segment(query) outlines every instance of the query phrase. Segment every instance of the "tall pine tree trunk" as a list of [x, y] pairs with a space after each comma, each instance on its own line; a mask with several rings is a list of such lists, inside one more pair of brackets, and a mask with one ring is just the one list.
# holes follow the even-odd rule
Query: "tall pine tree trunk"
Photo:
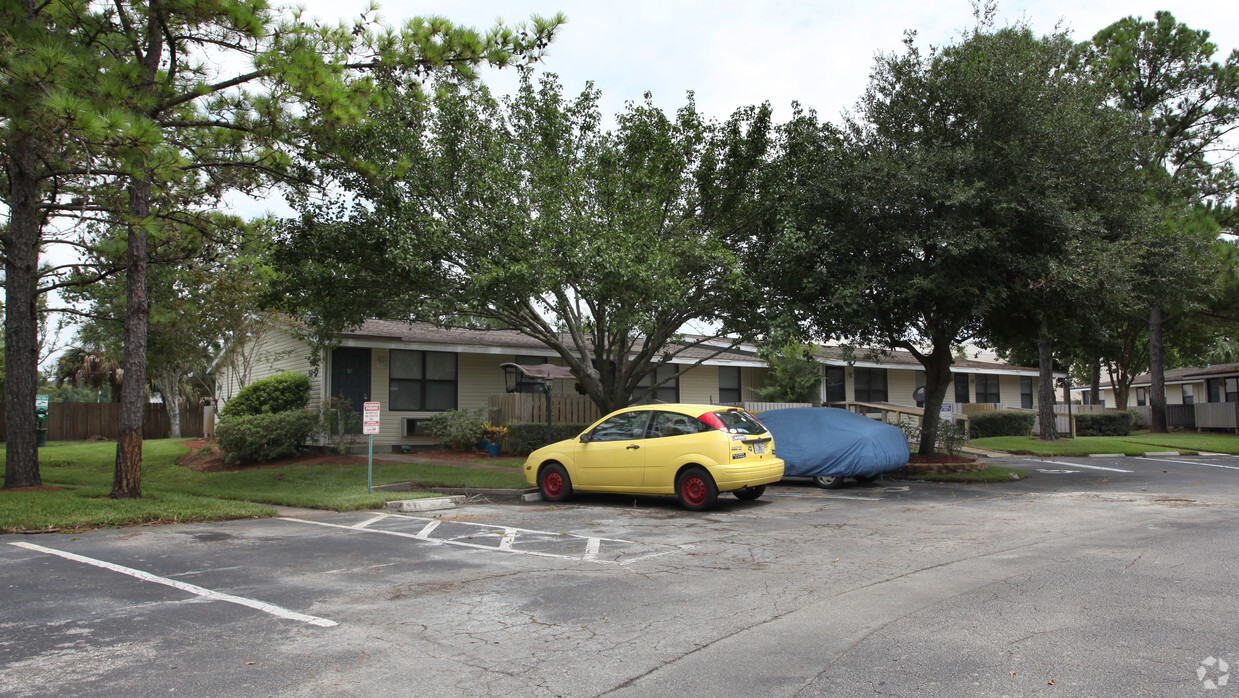
[[128, 252], [126, 272], [127, 288], [124, 341], [124, 380], [121, 389], [121, 405], [113, 488], [110, 497], [128, 499], [141, 497], [142, 447], [146, 397], [145, 385], [147, 330], [150, 305], [147, 288], [147, 274], [149, 237], [147, 229], [151, 202], [151, 183], [144, 180], [133, 180], [129, 187], [131, 220], [128, 231]]
[[1048, 330], [1043, 321], [1038, 338], [1039, 385], [1038, 390], [1038, 411], [1040, 426], [1040, 438], [1044, 440], [1058, 440], [1056, 426], [1054, 404], [1054, 390], [1052, 345]]
[[26, 135], [18, 138], [12, 149], [8, 164], [10, 182], [8, 228], [3, 236], [5, 283], [5, 384], [4, 395], [7, 432], [5, 478], [5, 489], [41, 485], [38, 456], [34, 402], [37, 390], [37, 353], [36, 274], [41, 227], [38, 207], [37, 144], [33, 137]]
[[1150, 428], [1153, 433], [1167, 433], [1167, 425], [1163, 348], [1163, 309], [1159, 306], [1151, 309], [1149, 323], [1149, 366], [1151, 381], [1149, 405], [1150, 405]]

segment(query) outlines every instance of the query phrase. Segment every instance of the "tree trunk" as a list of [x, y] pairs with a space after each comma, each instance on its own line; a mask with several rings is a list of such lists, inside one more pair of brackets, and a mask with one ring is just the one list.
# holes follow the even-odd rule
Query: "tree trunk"
[[131, 220], [128, 229], [128, 252], [126, 272], [127, 288], [127, 300], [125, 320], [124, 373], [126, 378], [123, 382], [113, 489], [110, 496], [119, 499], [140, 498], [143, 429], [144, 423], [146, 359], [147, 328], [150, 305], [147, 288], [148, 238], [147, 226], [151, 200], [151, 185], [149, 181], [135, 180], [129, 186]]
[[1043, 323], [1038, 336], [1039, 381], [1038, 392], [1038, 412], [1040, 424], [1040, 438], [1044, 440], [1058, 440], [1054, 410], [1054, 390], [1052, 346], [1047, 326]]
[[10, 181], [8, 229], [3, 236], [5, 281], [5, 397], [7, 434], [5, 476], [5, 489], [41, 485], [36, 437], [35, 400], [37, 389], [37, 353], [36, 274], [41, 228], [38, 207], [37, 144], [32, 136], [20, 136], [14, 145], [9, 160], [9, 177]]
[[1090, 384], [1090, 389], [1089, 393], [1090, 399], [1090, 404], [1095, 405], [1101, 404], [1100, 403], [1101, 360], [1098, 358], [1093, 360], [1091, 367]]
[[180, 392], [179, 387], [183, 376], [182, 372], [174, 368], [169, 368], [159, 373], [157, 387], [162, 397], [170, 425], [170, 437], [178, 439], [182, 437], [181, 426], [181, 417]]
[[928, 456], [936, 452], [941, 407], [952, 382], [951, 366], [953, 361], [949, 342], [935, 342], [930, 354], [919, 358], [926, 372], [926, 391], [921, 429], [921, 435], [917, 453]]
[[1152, 308], [1149, 321], [1149, 366], [1151, 381], [1149, 404], [1150, 408], [1150, 428], [1153, 433], [1167, 433], [1167, 425], [1163, 349], [1163, 312], [1161, 306]]

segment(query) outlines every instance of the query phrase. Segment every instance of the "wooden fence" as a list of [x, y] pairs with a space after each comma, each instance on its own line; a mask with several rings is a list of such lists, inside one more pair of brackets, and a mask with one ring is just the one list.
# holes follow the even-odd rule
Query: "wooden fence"
[[[489, 396], [492, 423], [500, 425], [522, 422], [546, 423], [547, 419], [546, 410], [546, 394], [522, 393], [509, 393]], [[551, 410], [551, 419], [553, 423], [587, 424], [594, 422], [601, 417], [599, 410], [587, 396], [566, 394], [552, 394], [550, 398]]]
[[[48, 419], [43, 425], [48, 431], [47, 440], [85, 440], [95, 436], [115, 441], [119, 433], [120, 403], [74, 403], [54, 402], [49, 404]], [[165, 438], [171, 435], [170, 424], [164, 404], [148, 403], [145, 408], [143, 438]], [[203, 433], [203, 407], [196, 406], [182, 409], [181, 420], [182, 435], [188, 438], [201, 437]], [[4, 416], [4, 405], [0, 404], [0, 440], [7, 440], [7, 428]]]

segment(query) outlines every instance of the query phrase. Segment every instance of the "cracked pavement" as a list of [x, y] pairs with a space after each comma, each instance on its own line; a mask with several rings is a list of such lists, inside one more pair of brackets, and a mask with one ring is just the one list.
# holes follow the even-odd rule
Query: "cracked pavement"
[[[671, 498], [584, 496], [564, 505], [497, 503], [462, 506], [439, 519], [316, 512], [286, 518], [0, 538], [0, 695], [364, 695], [615, 696], [1024, 695], [1179, 695], [1204, 690], [1196, 672], [1208, 656], [1239, 666], [1239, 635], [1233, 623], [1239, 568], [1233, 550], [1239, 511], [1239, 469], [1148, 462], [1078, 459], [1080, 470], [989, 486], [886, 482], [827, 492], [803, 482], [784, 482], [755, 503], [722, 496], [718, 510], [700, 513], [682, 512]], [[324, 628], [16, 545], [25, 542], [338, 623]], [[1132, 472], [1089, 471], [1086, 464], [1117, 463]]]

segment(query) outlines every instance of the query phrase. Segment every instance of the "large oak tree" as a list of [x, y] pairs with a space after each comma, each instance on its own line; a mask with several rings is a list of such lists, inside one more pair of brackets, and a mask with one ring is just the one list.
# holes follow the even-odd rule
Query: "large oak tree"
[[691, 101], [671, 116], [647, 101], [629, 105], [606, 130], [598, 106], [599, 93], [591, 85], [575, 98], [565, 97], [556, 77], [525, 75], [516, 94], [500, 102], [483, 89], [444, 84], [430, 103], [407, 99], [395, 102], [343, 136], [340, 144], [358, 159], [353, 169], [341, 172], [342, 187], [354, 198], [353, 205], [306, 205], [303, 217], [290, 225], [275, 265], [284, 275], [271, 294], [289, 312], [302, 314], [321, 342], [368, 317], [433, 321], [445, 325], [471, 323], [517, 330], [552, 348], [576, 376], [581, 389], [605, 413], [648, 395], [654, 386], [642, 383], [662, 363], [690, 365], [731, 346], [735, 340], [683, 336], [685, 324], [695, 321], [718, 331], [745, 326], [754, 307], [745, 292], [750, 287], [737, 257], [722, 239], [749, 192], [745, 187], [763, 146], [769, 117], [767, 108], [743, 110], [724, 125], [705, 119]]

